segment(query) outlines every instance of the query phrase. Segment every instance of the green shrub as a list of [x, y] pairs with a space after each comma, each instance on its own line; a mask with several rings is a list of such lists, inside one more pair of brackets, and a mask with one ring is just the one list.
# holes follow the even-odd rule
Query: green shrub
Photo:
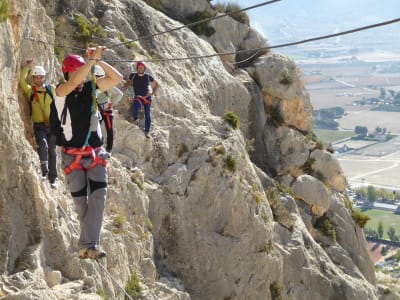
[[262, 200], [262, 195], [260, 191], [259, 192], [258, 188], [256, 184], [254, 184], [251, 189], [251, 192], [253, 197], [257, 204], [261, 204]]
[[234, 3], [227, 3], [225, 6], [225, 12], [230, 15], [233, 19], [241, 23], [249, 26], [249, 18], [246, 12], [244, 11], [237, 12], [233, 13], [231, 12], [237, 11], [242, 9], [238, 4]]
[[324, 235], [332, 238], [332, 240], [336, 241], [336, 232], [334, 227], [329, 218], [326, 214], [324, 214], [315, 221], [314, 227], [320, 230], [321, 230]]
[[277, 187], [273, 186], [274, 187], [269, 188], [266, 192], [267, 199], [271, 207], [273, 208], [277, 207], [278, 204], [280, 200], [280, 193]]
[[119, 39], [128, 49], [132, 49], [134, 46], [135, 45], [133, 41], [129, 41], [126, 37], [124, 32], [119, 32], [118, 35]]
[[295, 194], [293, 190], [289, 187], [279, 184], [277, 187], [279, 191], [285, 194], [287, 194], [293, 197], [294, 199], [295, 195]]
[[367, 214], [357, 211], [352, 211], [352, 217], [355, 222], [360, 228], [364, 228], [364, 227], [370, 219], [370, 218]]
[[269, 240], [268, 243], [267, 243], [258, 251], [260, 252], [264, 252], [268, 254], [272, 251], [273, 247], [272, 240]]
[[239, 118], [235, 113], [230, 111], [231, 112], [226, 112], [223, 117], [223, 120], [229, 124], [233, 129], [236, 129], [240, 127], [240, 122]]
[[[204, 35], [209, 37], [210, 36], [215, 33], [215, 29], [209, 25], [209, 22], [204, 22], [196, 25], [190, 26], [191, 30], [198, 35]], [[206, 11], [198, 11], [194, 13], [186, 17], [187, 18], [183, 21], [187, 24], [188, 24], [204, 20], [209, 18], [212, 17], [210, 13]]]
[[131, 181], [134, 183], [138, 186], [140, 190], [144, 190], [144, 186], [141, 180], [140, 175], [139, 173], [135, 172], [131, 175]]
[[124, 225], [127, 221], [125, 214], [121, 213], [114, 217], [113, 222], [114, 229], [112, 231], [115, 233], [123, 233], [124, 231]]
[[108, 297], [103, 289], [98, 289], [100, 290], [97, 290], [96, 294], [98, 294], [101, 298], [105, 300], [109, 300], [109, 297]]
[[284, 71], [281, 75], [280, 79], [280, 83], [283, 85], [289, 85], [293, 83], [293, 80], [287, 71]]
[[74, 36], [80, 41], [86, 43], [92, 42], [92, 41], [94, 37], [101, 38], [106, 38], [106, 35], [102, 27], [99, 23], [97, 18], [94, 17], [89, 20], [84, 16], [82, 15], [76, 15], [76, 21], [78, 29]]
[[229, 171], [234, 172], [236, 171], [236, 167], [237, 163], [235, 158], [233, 156], [229, 155], [224, 158], [224, 168], [228, 169]]
[[273, 127], [277, 128], [283, 125], [284, 124], [284, 120], [279, 108], [280, 107], [270, 105], [268, 106], [266, 106], [266, 112], [269, 117], [269, 122]]
[[0, 0], [0, 22], [5, 22], [8, 18], [8, 0]]
[[213, 147], [213, 149], [217, 154], [224, 155], [226, 151], [225, 150], [224, 146], [222, 145], [217, 145]]
[[344, 199], [344, 203], [346, 208], [350, 210], [352, 213], [353, 209], [353, 205], [351, 200], [346, 196]]
[[314, 171], [313, 169], [313, 165], [315, 161], [315, 159], [309, 158], [304, 164], [302, 167], [302, 169], [306, 174], [311, 175], [312, 175]]
[[153, 228], [153, 225], [150, 219], [148, 218], [147, 217], [146, 223], [146, 227], [148, 230], [148, 231], [152, 232]]
[[255, 139], [253, 138], [251, 139], [246, 139], [246, 149], [248, 153], [251, 153], [255, 151]]
[[282, 289], [276, 281], [275, 281], [271, 283], [270, 286], [271, 299], [274, 300], [282, 300]]
[[142, 289], [140, 285], [140, 280], [137, 274], [135, 273], [133, 273], [130, 278], [125, 287], [125, 292], [126, 290], [127, 294], [134, 298], [138, 298], [138, 297], [142, 296]]

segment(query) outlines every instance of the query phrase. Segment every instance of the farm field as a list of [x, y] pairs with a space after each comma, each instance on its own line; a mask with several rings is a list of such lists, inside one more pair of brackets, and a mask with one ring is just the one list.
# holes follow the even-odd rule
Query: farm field
[[348, 138], [356, 134], [352, 131], [343, 131], [325, 130], [315, 129], [314, 132], [316, 134], [317, 138], [327, 143], [332, 143], [336, 141]]
[[[380, 96], [380, 87], [389, 90], [400, 91], [400, 72], [392, 73], [378, 71], [389, 68], [400, 60], [400, 53], [397, 58], [392, 56], [389, 60], [386, 56], [379, 57], [378, 53], [368, 53], [355, 59], [348, 56], [323, 59], [303, 59], [297, 64], [301, 71], [306, 90], [308, 91], [313, 108], [318, 109], [339, 106], [345, 108], [345, 115], [341, 118], [336, 120], [339, 124], [339, 131], [333, 131], [315, 130], [315, 134], [322, 141], [333, 144], [337, 141], [345, 138], [353, 133], [356, 126], [364, 126], [368, 128], [369, 132], [373, 132], [377, 127], [386, 128], [387, 132], [396, 135], [400, 135], [400, 112], [371, 111], [368, 105], [355, 105], [354, 101], [359, 101]], [[340, 145], [333, 145], [339, 147], [345, 144], [349, 147], [362, 150], [352, 151], [342, 154], [335, 153], [350, 186], [354, 188], [371, 185], [381, 188], [400, 190], [400, 139], [395, 138], [391, 141], [376, 144], [371, 142], [346, 140]]]
[[378, 226], [378, 222], [382, 221], [384, 225], [383, 227], [384, 231], [383, 239], [389, 239], [387, 232], [390, 226], [394, 227], [396, 231], [396, 234], [400, 234], [400, 215], [398, 215], [392, 212], [383, 210], [375, 209], [361, 210], [357, 208], [353, 210], [361, 211], [366, 214], [372, 219], [367, 222], [365, 228], [370, 228], [376, 230], [377, 230]]

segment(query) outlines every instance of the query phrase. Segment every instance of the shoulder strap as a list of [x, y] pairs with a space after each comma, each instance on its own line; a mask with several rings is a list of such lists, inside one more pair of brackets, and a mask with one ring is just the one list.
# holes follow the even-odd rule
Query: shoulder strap
[[53, 101], [54, 101], [54, 97], [52, 92], [51, 89], [50, 85], [48, 83], [47, 85], [46, 83], [45, 88], [47, 92], [50, 96]]
[[36, 86], [32, 86], [32, 92], [30, 98], [30, 102], [34, 101], [33, 100], [34, 98], [36, 102], [39, 102], [39, 97], [37, 91]]

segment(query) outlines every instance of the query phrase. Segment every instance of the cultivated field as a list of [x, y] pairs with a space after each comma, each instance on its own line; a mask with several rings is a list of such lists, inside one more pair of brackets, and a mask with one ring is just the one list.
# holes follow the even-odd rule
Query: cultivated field
[[[388, 112], [370, 111], [368, 106], [354, 105], [354, 101], [366, 99], [379, 96], [381, 87], [389, 90], [400, 91], [400, 73], [390, 73], [378, 72], [377, 70], [387, 67], [394, 63], [387, 60], [395, 60], [393, 56], [389, 58], [385, 56], [380, 57], [377, 53], [363, 55], [355, 59], [339, 57], [324, 60], [318, 59], [312, 61], [303, 60], [298, 65], [302, 72], [306, 88], [310, 95], [312, 106], [316, 109], [338, 106], [345, 108], [345, 116], [337, 121], [340, 125], [340, 131], [353, 132], [356, 126], [366, 126], [371, 133], [377, 127], [385, 128], [388, 132], [400, 135], [400, 112]], [[400, 190], [400, 137], [388, 142], [366, 147], [362, 150], [337, 156], [349, 184], [353, 187], [372, 185], [381, 188]], [[321, 139], [327, 142], [333, 142], [332, 137], [323, 133], [327, 137]], [[348, 145], [347, 146], [358, 148], [366, 145]], [[339, 139], [347, 134], [335, 134]], [[400, 55], [396, 61], [400, 61]], [[360, 61], [360, 57], [365, 60]]]
[[[400, 232], [400, 215], [396, 214], [392, 212], [376, 209], [370, 209], [366, 210], [362, 210], [362, 212], [368, 215], [371, 219], [372, 220], [368, 221], [365, 227], [368, 228], [372, 229], [377, 230], [379, 222], [383, 222], [384, 226], [384, 231], [383, 238], [389, 240], [389, 235], [388, 237], [387, 232], [390, 226], [393, 226], [395, 229], [397, 234], [399, 234]], [[357, 209], [355, 209], [359, 211], [361, 210]]]

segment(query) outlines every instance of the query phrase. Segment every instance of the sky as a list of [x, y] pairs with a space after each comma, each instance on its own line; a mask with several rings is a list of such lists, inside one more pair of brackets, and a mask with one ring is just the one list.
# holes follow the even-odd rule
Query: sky
[[[298, 40], [348, 30], [356, 27], [360, 27], [393, 19], [400, 18], [400, 0], [282, 0], [277, 2], [247, 11], [250, 18], [250, 25], [265, 36], [271, 44], [286, 42], [290, 42], [294, 38]], [[244, 8], [265, 2], [267, 0], [232, 0], [228, 1], [216, 0], [212, 3], [235, 3]], [[395, 44], [400, 48], [400, 22], [386, 26], [384, 30], [397, 31], [399, 38]], [[280, 34], [277, 28], [288, 26], [293, 34], [285, 35]]]

